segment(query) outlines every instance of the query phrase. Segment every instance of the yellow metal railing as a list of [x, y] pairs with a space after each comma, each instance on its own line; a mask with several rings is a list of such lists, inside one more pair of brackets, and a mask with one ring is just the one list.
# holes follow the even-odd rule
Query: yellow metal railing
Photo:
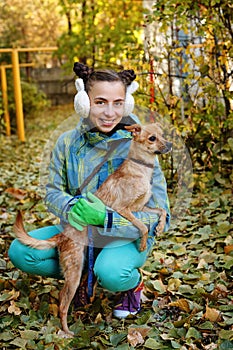
[[1, 84], [3, 101], [4, 113], [4, 118], [6, 126], [6, 135], [9, 136], [11, 135], [10, 119], [8, 108], [7, 82], [6, 75], [6, 69], [11, 67], [13, 71], [14, 93], [16, 112], [17, 133], [19, 139], [24, 142], [25, 140], [24, 118], [23, 111], [22, 93], [20, 79], [20, 67], [28, 67], [33, 66], [33, 63], [27, 63], [19, 64], [19, 52], [35, 52], [56, 51], [58, 47], [39, 47], [37, 48], [10, 48], [0, 49], [0, 53], [11, 53], [11, 57], [12, 63], [11, 65], [2, 65], [0, 70], [1, 74]]

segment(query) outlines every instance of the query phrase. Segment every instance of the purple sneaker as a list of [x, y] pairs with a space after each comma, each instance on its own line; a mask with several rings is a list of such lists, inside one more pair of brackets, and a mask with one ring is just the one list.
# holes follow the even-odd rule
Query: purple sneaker
[[133, 315], [137, 314], [140, 310], [140, 302], [141, 292], [144, 286], [143, 280], [135, 289], [132, 289], [125, 292], [122, 292], [121, 295], [119, 302], [115, 307], [113, 313], [114, 316], [118, 318], [126, 318], [129, 314]]

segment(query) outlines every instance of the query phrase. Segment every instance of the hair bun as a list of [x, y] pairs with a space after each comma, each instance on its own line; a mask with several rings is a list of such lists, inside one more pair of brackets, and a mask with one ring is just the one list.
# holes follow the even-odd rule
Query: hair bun
[[131, 70], [124, 70], [118, 73], [118, 74], [121, 78], [122, 80], [126, 85], [130, 85], [131, 84], [134, 79], [135, 81], [136, 75], [134, 71], [135, 70], [130, 69]]
[[88, 66], [83, 64], [79, 62], [75, 62], [74, 65], [73, 70], [78, 77], [82, 79], [83, 79], [84, 83], [86, 83], [90, 75], [93, 71], [93, 69], [88, 67]]

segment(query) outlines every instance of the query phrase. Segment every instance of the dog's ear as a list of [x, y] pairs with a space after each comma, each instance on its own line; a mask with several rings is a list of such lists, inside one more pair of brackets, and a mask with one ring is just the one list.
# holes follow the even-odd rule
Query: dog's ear
[[161, 123], [157, 122], [155, 124], [157, 128], [161, 129], [162, 131], [163, 128]]
[[125, 126], [125, 129], [129, 131], [130, 133], [131, 131], [133, 136], [134, 136], [138, 135], [141, 131], [142, 128], [140, 124], [135, 124], [131, 125]]

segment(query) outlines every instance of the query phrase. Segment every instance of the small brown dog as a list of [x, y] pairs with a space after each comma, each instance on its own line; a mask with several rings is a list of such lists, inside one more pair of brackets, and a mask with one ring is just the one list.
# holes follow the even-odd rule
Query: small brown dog
[[[136, 124], [125, 127], [128, 131], [132, 132], [133, 137], [130, 147], [128, 157], [116, 171], [108, 177], [95, 194], [103, 202], [128, 220], [140, 230], [141, 236], [140, 251], [146, 250], [148, 230], [146, 226], [138, 219], [133, 215], [132, 211], [142, 211], [153, 212], [159, 215], [159, 222], [156, 228], [158, 234], [162, 232], [164, 228], [166, 217], [166, 210], [159, 208], [149, 208], [145, 206], [151, 196], [151, 180], [153, 172], [155, 155], [169, 152], [173, 144], [163, 139], [161, 127], [158, 123], [143, 126]], [[59, 310], [62, 328], [65, 333], [74, 335], [69, 330], [67, 323], [67, 316], [69, 307], [72, 300], [79, 285], [83, 268], [85, 253], [85, 248], [88, 244], [87, 230], [85, 227], [82, 232], [79, 232], [71, 226], [67, 225], [62, 233], [58, 234], [47, 240], [40, 240], [30, 237], [26, 232], [23, 226], [22, 219], [22, 215], [18, 213], [14, 227], [14, 231], [17, 237], [22, 243], [37, 249], [47, 249], [57, 247], [59, 251], [60, 264], [65, 280], [64, 286], [61, 291], [59, 297], [60, 301]]]

